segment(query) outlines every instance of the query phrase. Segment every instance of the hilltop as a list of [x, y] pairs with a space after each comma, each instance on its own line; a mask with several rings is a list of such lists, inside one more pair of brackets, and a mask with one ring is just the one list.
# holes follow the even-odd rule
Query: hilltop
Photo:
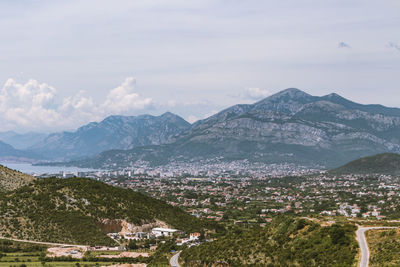
[[114, 187], [94, 180], [80, 178], [62, 179], [51, 178], [33, 181], [34, 183], [15, 190], [0, 194], [0, 236], [22, 239], [74, 244], [100, 244], [109, 245], [115, 243], [105, 233], [119, 231], [124, 227], [136, 227], [146, 224], [150, 227], [160, 224], [188, 232], [193, 231], [199, 231], [206, 227], [206, 223], [186, 213], [179, 208], [171, 206], [161, 201], [131, 190]]
[[13, 190], [25, 185], [26, 185], [34, 181], [36, 179], [33, 177], [14, 170], [12, 170], [8, 168], [1, 165], [0, 166], [0, 192], [2, 191]]
[[400, 175], [400, 155], [392, 153], [385, 153], [367, 157], [361, 158], [350, 162], [345, 165], [335, 169], [329, 171], [334, 174], [379, 174], [396, 175]]

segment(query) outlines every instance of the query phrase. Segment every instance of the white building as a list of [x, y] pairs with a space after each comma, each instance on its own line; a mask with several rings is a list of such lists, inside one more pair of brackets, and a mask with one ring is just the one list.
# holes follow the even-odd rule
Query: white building
[[175, 229], [163, 228], [154, 228], [153, 227], [152, 232], [156, 237], [165, 236], [171, 236], [175, 233], [179, 231]]
[[196, 232], [197, 233], [190, 233], [190, 241], [194, 240], [198, 240], [200, 238], [201, 234]]

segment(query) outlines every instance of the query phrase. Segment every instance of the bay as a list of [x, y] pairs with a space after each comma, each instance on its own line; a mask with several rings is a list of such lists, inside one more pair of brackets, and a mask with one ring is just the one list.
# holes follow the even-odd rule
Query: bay
[[80, 168], [76, 167], [56, 166], [33, 166], [32, 164], [28, 163], [18, 163], [0, 162], [0, 164], [9, 168], [12, 169], [28, 174], [33, 175], [54, 174], [59, 174], [63, 172], [69, 173], [86, 172], [92, 172], [97, 170], [92, 169]]

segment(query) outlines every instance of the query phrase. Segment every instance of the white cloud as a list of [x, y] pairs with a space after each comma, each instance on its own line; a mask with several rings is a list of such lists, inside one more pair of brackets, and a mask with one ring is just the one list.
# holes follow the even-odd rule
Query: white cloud
[[258, 88], [246, 88], [244, 93], [242, 96], [249, 99], [256, 100], [267, 97], [268, 96], [271, 94], [269, 90], [265, 90]]
[[45, 83], [41, 83], [32, 79], [25, 83], [19, 83], [12, 79], [8, 79], [0, 90], [0, 122], [2, 126], [0, 131], [9, 130], [11, 129], [16, 130], [22, 129], [26, 130], [49, 131], [78, 127], [85, 123], [95, 120], [99, 120], [109, 115], [129, 115], [138, 111], [151, 107], [153, 102], [151, 98], [142, 98], [135, 90], [135, 80], [130, 77], [125, 80], [121, 85], [111, 90], [103, 103], [95, 103], [91, 97], [85, 96], [85, 91], [80, 91], [77, 95], [59, 99], [57, 96], [57, 90], [53, 87]]
[[139, 94], [135, 93], [135, 79], [129, 76], [122, 84], [116, 88], [112, 89], [109, 93], [106, 100], [102, 105], [102, 109], [107, 111], [112, 114], [124, 114], [131, 111], [133, 109], [137, 110], [138, 109], [143, 109], [147, 107], [152, 104], [152, 98], [140, 98]]

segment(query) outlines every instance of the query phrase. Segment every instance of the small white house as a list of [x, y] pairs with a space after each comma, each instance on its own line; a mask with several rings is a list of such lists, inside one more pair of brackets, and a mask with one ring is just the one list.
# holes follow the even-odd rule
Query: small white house
[[156, 237], [165, 236], [171, 236], [175, 233], [179, 231], [175, 229], [163, 228], [153, 228], [152, 231], [152, 235], [153, 233]]

